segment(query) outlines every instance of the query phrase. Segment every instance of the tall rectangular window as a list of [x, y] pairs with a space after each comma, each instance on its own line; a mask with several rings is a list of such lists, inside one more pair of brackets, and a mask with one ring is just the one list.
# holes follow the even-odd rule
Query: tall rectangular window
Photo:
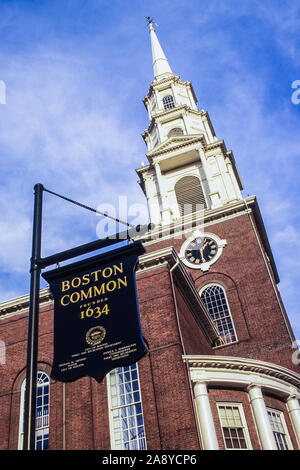
[[115, 450], [146, 450], [146, 441], [143, 414], [140, 388], [137, 364], [129, 366], [116, 368], [108, 374], [108, 389], [109, 411], [111, 438], [111, 448]]
[[273, 409], [268, 408], [267, 411], [271, 426], [278, 450], [287, 450], [292, 449], [291, 441], [290, 441], [288, 433], [283, 414], [283, 412]]
[[248, 432], [242, 405], [238, 403], [232, 404], [222, 403], [218, 403], [218, 409], [219, 417], [221, 425], [225, 448], [233, 450], [234, 449], [251, 449], [251, 445], [250, 438]]
[[[49, 418], [50, 396], [50, 381], [48, 375], [40, 370], [37, 374], [36, 403], [35, 438], [35, 450], [47, 450], [49, 441]], [[21, 389], [20, 414], [19, 425], [19, 438], [18, 449], [23, 449], [24, 429], [24, 412], [25, 400], [26, 378], [23, 382]]]

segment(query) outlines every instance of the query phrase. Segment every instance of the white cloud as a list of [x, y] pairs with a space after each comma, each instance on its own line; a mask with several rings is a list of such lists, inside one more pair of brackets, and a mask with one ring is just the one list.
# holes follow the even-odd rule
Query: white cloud
[[[97, 82], [97, 88], [84, 88], [87, 73], [79, 71], [73, 59], [64, 62], [51, 59], [51, 63], [40, 61], [38, 56], [26, 56], [9, 60], [6, 66], [8, 97], [7, 104], [0, 109], [0, 140], [2, 151], [2, 172], [0, 232], [0, 263], [2, 270], [27, 272], [31, 248], [33, 185], [39, 182], [52, 190], [94, 207], [103, 202], [117, 203], [118, 194], [128, 194], [131, 203], [142, 196], [138, 187], [133, 190], [128, 187], [128, 176], [131, 171], [133, 185], [135, 180], [133, 169], [139, 159], [139, 149], [136, 127], [128, 121], [124, 126], [122, 112], [117, 106], [113, 90], [103, 90]], [[95, 216], [91, 224], [91, 214], [45, 193], [45, 235], [42, 242], [47, 254], [97, 238], [96, 229], [98, 220]]]

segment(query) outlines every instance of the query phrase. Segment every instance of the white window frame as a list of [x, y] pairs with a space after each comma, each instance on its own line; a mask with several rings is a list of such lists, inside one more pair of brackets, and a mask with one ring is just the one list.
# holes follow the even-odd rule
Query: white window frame
[[[170, 93], [169, 93], [162, 97], [162, 103], [164, 111], [168, 111], [168, 110], [176, 108], [175, 107], [175, 101], [174, 96]], [[167, 98], [173, 98], [170, 100], [167, 101], [169, 102], [165, 102], [166, 97]], [[170, 107], [169, 104], [171, 103], [174, 105]], [[165, 103], [166, 105], [168, 107], [165, 107]]]
[[[122, 405], [113, 406], [112, 401], [112, 397], [110, 379], [111, 374], [116, 370], [114, 369], [108, 374], [106, 379], [107, 383], [108, 401], [109, 414], [110, 436], [111, 446], [111, 450], [124, 450], [117, 446], [116, 441], [116, 435], [115, 430], [113, 425], [114, 423], [113, 412], [122, 408], [126, 408], [130, 406], [139, 404], [141, 407], [141, 412], [143, 423], [144, 434], [145, 448], [141, 450], [147, 450], [147, 443], [145, 427], [142, 398], [139, 375], [138, 364], [136, 363], [137, 378], [139, 395], [140, 400], [130, 403]], [[138, 424], [135, 426], [138, 427]], [[120, 369], [124, 369], [123, 367]]]
[[[47, 421], [46, 423], [42, 422], [42, 426], [36, 427], [35, 438], [35, 449], [37, 444], [37, 439], [41, 437], [43, 442], [43, 437], [47, 432], [48, 436], [48, 443], [49, 441], [49, 436], [50, 414], [50, 380], [49, 376], [46, 372], [42, 371], [37, 371], [37, 390], [42, 387], [48, 385], [49, 389], [48, 396], [48, 414], [41, 416], [43, 422], [46, 415]], [[20, 408], [19, 423], [18, 449], [19, 450], [23, 450], [24, 428], [24, 417], [25, 399], [25, 395], [26, 377], [21, 386]], [[47, 383], [43, 382], [39, 382], [43, 376], [47, 376]], [[36, 422], [39, 418], [41, 417], [36, 417]], [[38, 400], [38, 393], [37, 398]]]
[[[217, 402], [216, 404], [217, 406], [218, 416], [222, 434], [225, 450], [252, 450], [252, 445], [250, 437], [246, 420], [242, 403], [236, 402]], [[225, 437], [222, 424], [219, 408], [220, 406], [229, 407], [234, 407], [238, 408], [243, 430], [245, 440], [246, 444], [246, 448], [227, 448], [226, 445]]]
[[[278, 415], [283, 429], [287, 447], [286, 451], [287, 450], [293, 450], [293, 448], [288, 429], [286, 423], [284, 415], [284, 412], [275, 408], [269, 407], [267, 407], [267, 412], [275, 413]], [[277, 446], [277, 441], [275, 436], [274, 434], [275, 432], [272, 427], [272, 430], [276, 444]], [[271, 422], [269, 414], [268, 413], [268, 417], [270, 421], [270, 425], [271, 423]], [[277, 450], [281, 450], [283, 449], [279, 449]]]

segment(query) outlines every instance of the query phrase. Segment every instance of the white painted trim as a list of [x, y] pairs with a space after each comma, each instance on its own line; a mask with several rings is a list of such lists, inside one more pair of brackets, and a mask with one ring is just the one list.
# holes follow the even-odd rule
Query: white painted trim
[[[18, 450], [23, 450], [23, 444], [24, 434], [23, 430], [24, 426], [24, 416], [25, 396], [26, 380], [26, 376], [22, 383], [20, 391], [20, 397], [19, 416], [18, 439]], [[50, 411], [51, 413], [50, 404], [50, 392], [51, 394], [50, 385], [50, 378], [48, 374], [44, 371], [38, 369], [37, 374], [40, 373], [46, 375], [48, 380], [48, 384], [49, 390], [48, 394], [49, 398], [48, 405], [48, 426], [45, 426], [36, 430], [36, 438], [39, 433], [43, 433], [47, 429], [49, 434], [50, 424]], [[45, 383], [39, 383], [37, 380], [37, 389], [46, 385]]]
[[[29, 298], [31, 297], [27, 294], [22, 296], [0, 303], [0, 319], [6, 319], [16, 314], [20, 314], [28, 311], [29, 305]], [[40, 290], [40, 307], [53, 303], [52, 293], [51, 295], [49, 288], [45, 288]]]
[[251, 450], [253, 449], [249, 433], [247, 424], [242, 403], [217, 401], [216, 403], [217, 407], [219, 420], [223, 438], [225, 449], [226, 447], [225, 438], [219, 410], [219, 406], [234, 406], [238, 408], [239, 410], [241, 421], [243, 426], [244, 434], [245, 439], [247, 447], [246, 449], [240, 449], [228, 448], [225, 450]]
[[268, 413], [268, 411], [278, 413], [280, 418], [286, 440], [286, 445], [287, 443], [288, 450], [293, 450], [293, 446], [291, 440], [286, 423], [283, 411], [281, 410], [276, 409], [269, 406], [266, 407]]
[[139, 388], [140, 401], [139, 402], [135, 402], [128, 404], [115, 407], [112, 406], [111, 398], [110, 379], [110, 374], [108, 373], [106, 378], [107, 388], [108, 407], [109, 421], [110, 434], [111, 450], [115, 450], [115, 437], [113, 425], [113, 420], [112, 413], [113, 409], [118, 409], [128, 407], [137, 404], [141, 404], [142, 413], [143, 419], [144, 434], [144, 438], [146, 446], [146, 450], [147, 448], [147, 441], [145, 423], [143, 408], [142, 397], [142, 393], [139, 374], [139, 370], [138, 363], [136, 363], [137, 376], [138, 380]]
[[273, 393], [282, 399], [287, 399], [292, 393], [300, 400], [300, 374], [276, 364], [266, 362], [247, 358], [227, 356], [204, 356], [200, 355], [194, 356], [183, 356], [183, 360], [189, 364], [191, 376], [191, 380], [195, 382], [200, 381], [204, 381], [213, 385], [221, 385], [229, 387], [238, 386], [243, 389], [247, 389], [249, 385], [256, 383], [265, 390]]

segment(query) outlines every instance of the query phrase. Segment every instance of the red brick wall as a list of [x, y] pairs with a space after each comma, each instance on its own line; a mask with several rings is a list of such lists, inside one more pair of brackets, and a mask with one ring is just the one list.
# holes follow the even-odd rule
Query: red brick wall
[[[50, 428], [49, 445], [51, 449], [64, 449], [63, 436], [65, 432], [65, 449], [75, 449], [110, 448], [108, 418], [107, 393], [105, 383], [99, 384], [89, 378], [83, 378], [73, 383], [64, 384], [50, 380]], [[1, 365], [0, 402], [0, 449], [16, 449], [18, 445], [19, 415], [20, 406], [21, 386], [25, 377], [27, 345], [27, 314], [21, 314], [0, 321], [0, 333], [6, 346], [6, 365]], [[53, 313], [52, 307], [45, 307], [40, 310], [39, 334], [39, 362], [38, 369], [50, 374], [52, 361]], [[63, 423], [63, 387], [65, 387], [65, 407], [66, 419]]]
[[[214, 233], [222, 239], [226, 239], [227, 243], [219, 259], [210, 267], [209, 271], [204, 273], [199, 269], [186, 268], [194, 281], [196, 287], [199, 291], [206, 283], [219, 282], [225, 289], [238, 338], [238, 343], [214, 350], [216, 354], [233, 356], [248, 357], [274, 363], [291, 369], [299, 373], [299, 366], [294, 365], [291, 360], [293, 351], [285, 323], [285, 320], [292, 331], [285, 313], [283, 319], [270, 279], [248, 216], [245, 214], [205, 227], [206, 232]], [[186, 238], [164, 240], [147, 246], [147, 251], [154, 251], [172, 245], [178, 254], [182, 244]]]
[[[205, 273], [199, 270], [187, 269], [197, 289], [210, 282], [219, 282], [225, 288], [238, 338], [238, 343], [211, 350], [209, 342], [198, 326], [182, 293], [175, 283], [173, 292], [169, 270], [167, 266], [138, 273], [137, 281], [142, 330], [150, 351], [139, 363], [139, 369], [148, 449], [198, 449], [199, 445], [186, 366], [182, 360], [183, 351], [181, 337], [187, 354], [211, 354], [247, 357], [268, 361], [299, 371], [291, 362], [292, 348], [276, 299], [247, 214], [210, 226], [207, 230], [228, 241], [218, 261]], [[57, 449], [92, 449], [110, 449], [107, 391], [105, 381], [98, 385], [93, 379], [85, 378], [65, 385], [51, 381], [50, 448]], [[0, 320], [0, 337], [6, 346], [6, 365], [0, 365], [1, 378], [0, 387], [0, 449], [17, 449], [20, 396], [20, 388], [25, 375], [27, 340], [27, 314], [23, 313]], [[40, 314], [39, 367], [50, 373], [52, 359], [53, 312], [51, 307], [43, 307]], [[255, 448], [260, 448], [251, 423], [252, 418], [243, 392], [236, 391], [234, 396], [243, 401]], [[184, 240], [166, 240], [148, 246], [148, 252], [173, 245], [178, 253]], [[219, 396], [223, 400], [233, 392], [210, 391], [210, 398]], [[63, 423], [63, 390], [65, 386], [66, 421]], [[179, 319], [181, 335], [178, 328]]]
[[[161, 445], [155, 449], [198, 449], [199, 446], [191, 396], [186, 367], [182, 360], [183, 349], [177, 323], [176, 308], [168, 267], [164, 267], [141, 273], [137, 276], [138, 282], [138, 292], [142, 331], [149, 346], [149, 355], [141, 361], [148, 362], [150, 367], [145, 375], [145, 368], [141, 369], [141, 382], [147, 441], [153, 450], [153, 445]], [[187, 315], [187, 308], [181, 300], [179, 311], [184, 307]], [[153, 403], [156, 403], [156, 415], [154, 415]], [[149, 434], [154, 438], [153, 444], [149, 440]], [[144, 399], [145, 390], [149, 399]], [[150, 382], [154, 385], [148, 391]]]
[[208, 339], [197, 323], [195, 318], [191, 311], [190, 307], [188, 305], [187, 300], [183, 296], [176, 284], [174, 287], [175, 291], [175, 295], [178, 311], [179, 323], [181, 331], [185, 352], [186, 356], [187, 355], [201, 354], [199, 355], [215, 354]]
[[[139, 363], [139, 370], [148, 449], [199, 449], [198, 439], [186, 366], [182, 360], [182, 348], [177, 323], [175, 304], [169, 271], [166, 267], [139, 274], [138, 279], [138, 293], [143, 334], [149, 347], [149, 352]], [[110, 449], [108, 405], [106, 382], [99, 384], [93, 379], [86, 377], [65, 385], [51, 380], [50, 393], [50, 430], [49, 445], [51, 449]], [[25, 377], [27, 342], [27, 315], [23, 313], [0, 321], [1, 337], [6, 345], [7, 366], [1, 366], [2, 372], [0, 388], [0, 449], [16, 449], [18, 444], [18, 435], [21, 385]], [[40, 315], [39, 358], [39, 370], [44, 370], [50, 375], [52, 359], [53, 317], [52, 306], [41, 308]], [[186, 338], [191, 350], [194, 343], [207, 352], [207, 342], [202, 341], [200, 332], [198, 337], [193, 324], [193, 334], [188, 339], [187, 330], [187, 320], [194, 321], [181, 294], [177, 292], [178, 311], [182, 318]]]

